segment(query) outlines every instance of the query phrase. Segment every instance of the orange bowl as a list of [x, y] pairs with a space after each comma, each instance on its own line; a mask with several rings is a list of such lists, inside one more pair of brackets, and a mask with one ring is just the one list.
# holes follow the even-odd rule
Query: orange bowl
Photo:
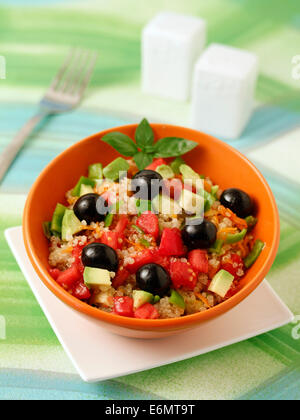
[[152, 125], [157, 139], [165, 137], [183, 137], [197, 142], [199, 146], [184, 157], [185, 159], [197, 172], [206, 174], [223, 189], [233, 187], [245, 190], [255, 201], [258, 222], [255, 232], [256, 237], [264, 241], [266, 245], [261, 255], [242, 280], [240, 289], [237, 294], [220, 304], [204, 312], [173, 319], [151, 320], [145, 320], [115, 316], [93, 307], [73, 297], [55, 282], [48, 273], [48, 242], [43, 233], [42, 224], [45, 220], [50, 220], [57, 202], [64, 203], [66, 191], [70, 190], [76, 183], [81, 175], [86, 174], [89, 165], [98, 161], [106, 165], [118, 156], [117, 152], [108, 145], [99, 140], [106, 134], [113, 131], [119, 131], [133, 138], [137, 125], [130, 125], [112, 129], [96, 134], [77, 143], [55, 158], [43, 171], [34, 184], [29, 194], [24, 211], [23, 222], [23, 232], [26, 249], [31, 262], [41, 280], [59, 299], [77, 311], [96, 320], [104, 327], [121, 335], [142, 338], [151, 338], [162, 337], [190, 329], [223, 314], [237, 305], [256, 289], [268, 272], [274, 260], [278, 249], [280, 233], [278, 212], [274, 197], [265, 179], [252, 163], [239, 152], [222, 141], [200, 132], [181, 127], [158, 124]]

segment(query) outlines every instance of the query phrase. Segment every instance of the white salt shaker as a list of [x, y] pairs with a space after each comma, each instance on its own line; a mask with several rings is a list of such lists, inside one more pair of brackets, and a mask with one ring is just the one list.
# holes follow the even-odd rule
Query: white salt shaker
[[190, 99], [192, 81], [194, 66], [200, 54], [204, 49], [206, 38], [206, 24], [204, 20], [191, 16], [182, 15], [171, 12], [161, 12], [144, 28], [142, 36], [142, 89], [144, 93], [153, 95], [183, 101]]
[[211, 44], [204, 52], [197, 62], [195, 69], [192, 92], [192, 116], [191, 123], [192, 127], [201, 131], [228, 139], [234, 139], [239, 137], [243, 131], [249, 120], [253, 110], [255, 89], [258, 73], [258, 59], [256, 55], [246, 51], [239, 49], [218, 44]]

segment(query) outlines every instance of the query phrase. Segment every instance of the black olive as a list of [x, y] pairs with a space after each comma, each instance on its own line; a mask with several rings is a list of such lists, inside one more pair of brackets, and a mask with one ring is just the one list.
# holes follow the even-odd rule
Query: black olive
[[220, 200], [222, 205], [227, 208], [234, 212], [237, 216], [241, 218], [245, 218], [252, 214], [253, 208], [253, 204], [252, 200], [248, 194], [243, 191], [239, 189], [231, 188], [233, 189], [228, 189], [224, 191], [222, 195]]
[[161, 266], [156, 264], [148, 264], [141, 267], [136, 274], [136, 278], [137, 284], [140, 289], [153, 294], [154, 295], [158, 295], [162, 297], [166, 295], [170, 288], [171, 284], [171, 280], [169, 275], [165, 269]]
[[100, 222], [104, 220], [106, 215], [108, 212], [108, 208], [107, 204], [104, 199], [100, 196], [96, 194], [87, 194], [79, 198], [76, 202], [73, 209], [75, 214], [77, 218], [81, 221], [85, 220], [89, 224], [93, 222]]
[[132, 180], [131, 185], [131, 190], [135, 193], [135, 197], [141, 199], [146, 200], [150, 200], [157, 196], [160, 192], [162, 188], [161, 182], [163, 179], [161, 175], [158, 172], [150, 170], [142, 170], [135, 175]]
[[83, 248], [82, 253], [82, 262], [84, 266], [96, 268], [105, 269], [111, 272], [117, 272], [119, 263], [118, 255], [114, 249], [104, 244], [98, 243], [92, 243]]
[[199, 223], [195, 223], [185, 226], [182, 231], [182, 237], [185, 244], [189, 249], [207, 249], [211, 247], [215, 243], [217, 236], [217, 228], [212, 222], [204, 220], [202, 223], [199, 219]]

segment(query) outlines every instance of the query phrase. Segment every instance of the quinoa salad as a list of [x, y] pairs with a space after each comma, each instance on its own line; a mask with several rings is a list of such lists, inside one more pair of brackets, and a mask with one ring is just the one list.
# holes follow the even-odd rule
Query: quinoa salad
[[136, 130], [135, 141], [122, 133], [112, 132], [101, 138], [122, 155], [104, 167], [101, 163], [91, 164], [72, 189], [66, 192], [64, 203], [57, 204], [51, 221], [43, 223], [44, 232], [49, 242], [49, 273], [58, 284], [75, 297], [101, 310], [115, 315], [143, 319], [164, 319], [180, 317], [206, 311], [228, 299], [238, 292], [241, 279], [260, 256], [265, 244], [255, 237], [256, 220], [253, 199], [246, 192], [233, 187], [223, 191], [217, 184], [218, 180], [211, 180], [208, 174], [199, 173], [186, 163], [182, 156], [197, 147], [197, 142], [180, 138], [154, 140], [154, 132], [145, 118]]

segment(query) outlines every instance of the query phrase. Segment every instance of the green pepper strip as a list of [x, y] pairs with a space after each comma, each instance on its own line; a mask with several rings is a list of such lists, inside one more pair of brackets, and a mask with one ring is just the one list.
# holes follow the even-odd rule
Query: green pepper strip
[[139, 216], [143, 213], [147, 211], [152, 211], [152, 202], [148, 200], [146, 200], [138, 199], [136, 202], [136, 207], [138, 212], [138, 216]]
[[[141, 244], [146, 247], [149, 248], [151, 245], [149, 241], [148, 241], [144, 238], [140, 238], [140, 244]], [[141, 234], [145, 234], [145, 232], [140, 228], [134, 224], [132, 226], [133, 230], [134, 229]]]
[[258, 219], [253, 216], [248, 216], [245, 220], [248, 226], [248, 230], [250, 230], [254, 228], [258, 221]]
[[50, 239], [52, 235], [51, 230], [51, 222], [44, 222], [42, 225], [44, 234], [48, 240], [49, 239]]
[[134, 224], [132, 226], [133, 230], [134, 229], [138, 232], [142, 234], [146, 233], [140, 228]]
[[112, 223], [114, 218], [114, 214], [109, 213], [105, 218], [105, 227], [110, 227]]
[[88, 178], [82, 176], [79, 180], [75, 187], [73, 189], [71, 193], [72, 196], [75, 197], [79, 197], [80, 193], [80, 189], [82, 184], [87, 185], [88, 185], [94, 188], [96, 183], [95, 180], [92, 180]]
[[255, 262], [258, 258], [262, 251], [265, 245], [265, 243], [260, 240], [256, 240], [252, 250], [249, 255], [245, 258], [244, 263], [246, 268], [250, 268]]
[[140, 241], [141, 244], [147, 248], [150, 248], [151, 244], [144, 238], [141, 238]]
[[103, 168], [101, 163], [97, 163], [89, 166], [89, 172], [88, 177], [93, 180], [97, 179], [103, 179]]
[[55, 236], [60, 238], [61, 234], [60, 233], [56, 231], [51, 229], [51, 222], [43, 222], [42, 226], [44, 234], [45, 235], [47, 239], [51, 239], [52, 236]]
[[217, 239], [212, 248], [209, 249], [209, 252], [213, 253], [220, 254], [224, 243], [224, 241], [220, 239]]
[[155, 304], [157, 303], [161, 300], [160, 296], [156, 295], [155, 297], [154, 295], [153, 302], [151, 303]]
[[204, 198], [205, 202], [204, 207], [204, 212], [205, 212], [209, 211], [216, 200], [216, 198], [211, 194], [204, 190]]
[[119, 213], [120, 206], [121, 208], [124, 204], [124, 201], [120, 200], [122, 201], [118, 201], [110, 206], [109, 209], [110, 214], [112, 211], [114, 215]]
[[245, 229], [240, 232], [235, 234], [228, 234], [226, 239], [226, 243], [229, 244], [233, 244], [241, 241], [242, 240], [243, 240], [247, 233], [247, 229]]

